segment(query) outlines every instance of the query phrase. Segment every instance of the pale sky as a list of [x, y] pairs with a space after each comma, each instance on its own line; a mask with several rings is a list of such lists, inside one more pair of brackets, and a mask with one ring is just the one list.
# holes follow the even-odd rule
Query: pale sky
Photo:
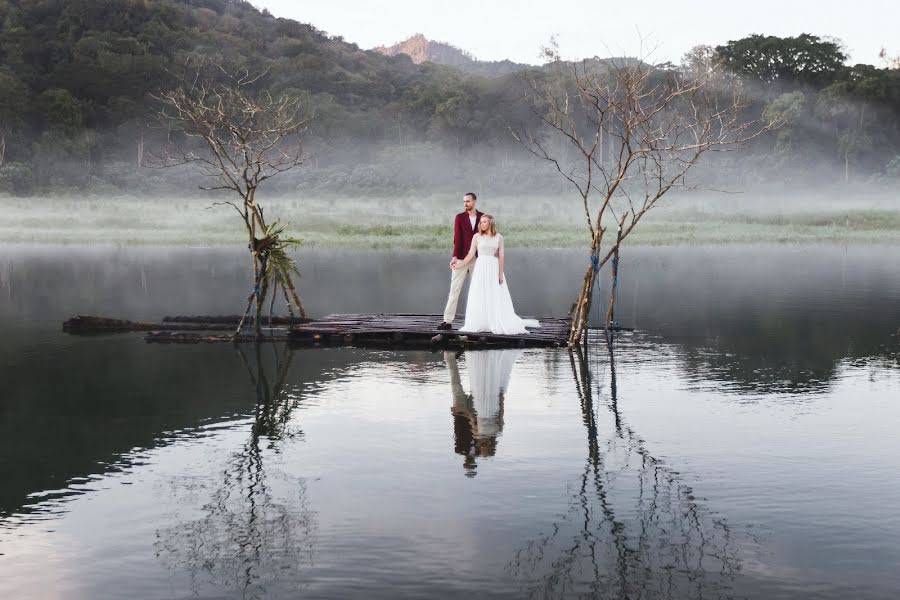
[[755, 33], [790, 37], [803, 33], [841, 38], [851, 62], [881, 65], [877, 52], [884, 45], [892, 55], [900, 54], [900, 0], [752, 0], [738, 3], [719, 0], [616, 2], [565, 0], [458, 0], [438, 2], [403, 0], [376, 2], [364, 0], [320, 0], [312, 3], [295, 0], [251, 0], [259, 8], [268, 8], [274, 15], [312, 24], [332, 35], [339, 35], [365, 49], [392, 44], [420, 32], [430, 39], [454, 44], [482, 60], [510, 59], [517, 62], [538, 63], [539, 49], [555, 34], [565, 58], [638, 54], [640, 36], [648, 37], [657, 48], [652, 56], [653, 60], [678, 62], [685, 52], [697, 44], [719, 45]]

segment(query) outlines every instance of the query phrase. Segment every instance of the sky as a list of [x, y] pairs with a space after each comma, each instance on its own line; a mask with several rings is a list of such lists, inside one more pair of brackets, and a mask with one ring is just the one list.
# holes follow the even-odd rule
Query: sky
[[310, 23], [332, 35], [339, 35], [365, 49], [392, 44], [421, 32], [430, 40], [446, 42], [466, 50], [480, 60], [511, 60], [524, 63], [540, 63], [539, 50], [555, 35], [564, 58], [573, 59], [594, 56], [640, 55], [642, 37], [646, 48], [653, 48], [652, 60], [678, 62], [684, 53], [697, 44], [719, 45], [755, 33], [785, 37], [805, 33], [840, 38], [852, 63], [881, 64], [877, 54], [883, 45], [893, 55], [900, 54], [900, 0], [756, 0], [738, 3], [719, 0], [616, 2], [565, 0], [456, 0], [452, 2], [343, 0], [300, 2], [296, 0], [250, 0], [258, 8], [267, 8], [273, 15]]

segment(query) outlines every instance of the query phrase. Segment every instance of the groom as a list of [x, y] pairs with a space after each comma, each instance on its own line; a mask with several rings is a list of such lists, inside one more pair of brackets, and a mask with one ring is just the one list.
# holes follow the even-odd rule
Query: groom
[[463, 260], [467, 256], [482, 213], [476, 209], [477, 198], [475, 193], [469, 192], [464, 195], [463, 200], [464, 211], [456, 215], [454, 225], [454, 235], [453, 254], [450, 264], [452, 271], [449, 296], [445, 309], [442, 322], [437, 328], [441, 330], [448, 330], [452, 328], [452, 323], [455, 316], [460, 293], [466, 278], [474, 268], [476, 260], [471, 261], [464, 269], [453, 269], [456, 263]]

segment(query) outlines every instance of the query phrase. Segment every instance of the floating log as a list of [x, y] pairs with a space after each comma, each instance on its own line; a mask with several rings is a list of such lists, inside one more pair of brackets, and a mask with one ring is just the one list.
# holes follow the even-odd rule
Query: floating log
[[[229, 324], [236, 327], [240, 320], [242, 315], [232, 315], [210, 316], [203, 315], [199, 316], [166, 316], [161, 320], [166, 323], [190, 323], [221, 324]], [[260, 321], [264, 325], [293, 325], [309, 323], [313, 321], [313, 319], [302, 317], [296, 317], [274, 316], [270, 319], [268, 316], [263, 316]], [[252, 324], [253, 320], [253, 316], [248, 316], [247, 321]]]
[[89, 334], [165, 330], [199, 330], [210, 329], [210, 326], [189, 323], [177, 324], [171, 324], [155, 322], [126, 320], [84, 315], [80, 315], [67, 320], [63, 324], [63, 331], [68, 333], [85, 335]]
[[632, 332], [636, 329], [632, 327], [624, 327], [616, 325], [612, 325], [608, 326], [593, 326], [585, 328], [592, 331], [599, 331], [628, 332]]
[[[135, 321], [85, 315], [80, 315], [69, 319], [63, 323], [63, 331], [67, 333], [85, 335], [104, 333], [116, 333], [142, 331], [233, 331], [239, 322], [240, 316], [188, 316], [164, 317], [163, 322], [141, 321]], [[276, 317], [272, 319], [271, 325], [285, 325], [304, 324], [313, 320], [306, 318]], [[270, 325], [268, 317], [262, 320], [264, 325]], [[253, 320], [251, 316], [248, 320], [248, 325], [252, 325]]]

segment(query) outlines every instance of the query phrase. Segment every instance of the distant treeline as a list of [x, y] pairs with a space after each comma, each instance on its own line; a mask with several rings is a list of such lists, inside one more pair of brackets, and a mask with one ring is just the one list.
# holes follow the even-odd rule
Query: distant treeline
[[[315, 114], [307, 139], [311, 157], [307, 164], [269, 188], [279, 192], [403, 194], [471, 188], [509, 193], [558, 191], [566, 188], [517, 144], [509, 132], [510, 125], [535, 123], [524, 94], [529, 86], [524, 72], [491, 77], [437, 64], [416, 65], [406, 56], [385, 57], [296, 21], [276, 18], [240, 0], [0, 0], [0, 192], [23, 195], [74, 190], [95, 193], [156, 193], [196, 186], [196, 177], [142, 168], [142, 158], [164, 139], [165, 132], [153, 125], [151, 92], [172, 87], [173, 75], [191, 54], [207, 55], [211, 61], [268, 73], [263, 83], [274, 94], [303, 94]], [[820, 182], [900, 182], [900, 69], [867, 65], [845, 66], [846, 58], [838, 42], [809, 35], [790, 38], [751, 36], [716, 48], [697, 46], [679, 64], [660, 67], [683, 72], [714, 67], [732, 70], [750, 83], [753, 103], [747, 116], [786, 121], [787, 125], [737, 155], [712, 161], [697, 175], [711, 181], [772, 182], [812, 175]], [[554, 66], [534, 67], [531, 78], [552, 78]]]

